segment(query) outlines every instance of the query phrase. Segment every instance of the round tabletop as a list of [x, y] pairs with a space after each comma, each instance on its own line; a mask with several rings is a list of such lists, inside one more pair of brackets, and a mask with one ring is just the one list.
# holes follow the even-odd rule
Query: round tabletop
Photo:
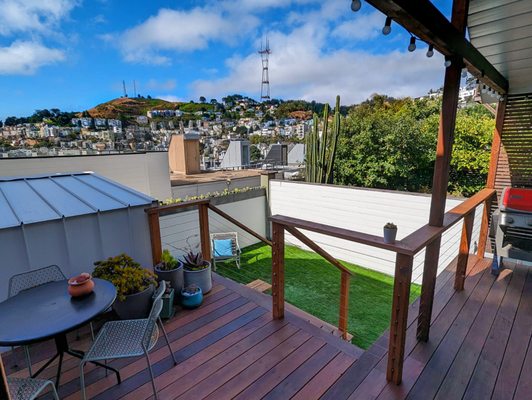
[[93, 293], [79, 298], [72, 298], [68, 293], [67, 288], [68, 284], [66, 280], [48, 283], [23, 291], [0, 304], [0, 346], [22, 345], [44, 340], [70, 331], [87, 323], [110, 307], [116, 298], [116, 289], [113, 284], [108, 281], [94, 278], [95, 285]]

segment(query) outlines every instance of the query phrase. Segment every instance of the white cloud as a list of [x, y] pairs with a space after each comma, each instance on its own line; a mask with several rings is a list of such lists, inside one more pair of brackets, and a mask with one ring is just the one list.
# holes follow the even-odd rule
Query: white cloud
[[16, 41], [7, 47], [0, 47], [0, 75], [25, 74], [32, 74], [38, 69], [43, 66], [53, 64], [64, 60], [65, 56], [62, 50], [49, 48], [39, 43], [27, 41]]
[[[373, 54], [367, 51], [328, 50], [327, 45], [329, 30], [326, 26], [308, 23], [288, 33], [274, 32], [270, 34], [270, 40], [273, 50], [270, 60], [270, 73], [271, 91], [273, 97], [302, 99], [332, 102], [336, 94], [341, 94], [343, 104], [355, 103], [366, 99], [372, 94], [377, 92], [395, 96], [410, 96], [423, 95], [430, 87], [440, 87], [443, 76], [443, 61], [437, 57], [426, 58], [422, 50], [413, 53], [396, 51], [386, 54]], [[261, 68], [260, 59], [254, 52], [244, 57], [236, 56], [225, 61], [229, 71], [226, 77], [214, 80], [196, 80], [191, 86], [192, 94], [210, 97], [219, 97], [228, 93], [239, 92], [257, 97], [260, 86]]]
[[0, 35], [10, 35], [16, 33], [30, 32], [51, 34], [60, 21], [69, 15], [70, 11], [78, 4], [78, 0], [0, 0]]
[[379, 35], [384, 24], [385, 18], [382, 13], [375, 11], [367, 15], [364, 15], [359, 18], [352, 18], [340, 23], [332, 30], [331, 34], [332, 36], [348, 40], [361, 40], [374, 38]]
[[174, 95], [168, 94], [164, 95], [156, 95], [155, 98], [156, 98], [164, 100], [171, 102], [182, 102], [186, 101], [181, 98]]
[[257, 18], [249, 15], [235, 23], [232, 18], [228, 18], [218, 11], [201, 8], [195, 8], [190, 10], [183, 11], [167, 9], [160, 9], [157, 15], [150, 17], [144, 22], [122, 33], [118, 38], [118, 43], [126, 61], [135, 62], [142, 62], [154, 64], [167, 64], [171, 60], [166, 56], [161, 54], [160, 51], [191, 51], [206, 48], [211, 42], [218, 41], [230, 43], [253, 28], [258, 24]]
[[174, 79], [170, 79], [163, 81], [159, 81], [155, 79], [150, 79], [146, 84], [146, 88], [153, 90], [171, 90], [175, 89], [176, 85], [176, 80]]

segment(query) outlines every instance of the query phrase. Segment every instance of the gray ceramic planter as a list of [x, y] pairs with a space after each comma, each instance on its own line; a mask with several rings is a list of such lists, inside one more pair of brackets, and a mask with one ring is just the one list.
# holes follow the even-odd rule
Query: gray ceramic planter
[[397, 233], [397, 229], [383, 228], [383, 238], [385, 243], [391, 244], [395, 243]]
[[145, 290], [136, 294], [128, 295], [124, 301], [115, 301], [112, 307], [120, 319], [134, 319], [147, 318], [150, 312], [154, 290], [154, 286], [150, 286]]
[[[159, 281], [169, 281], [176, 294], [180, 293], [184, 286], [184, 273], [182, 261], [178, 261], [178, 266], [176, 269], [168, 271], [159, 269], [159, 265], [154, 266], [154, 270], [157, 275]], [[178, 303], [178, 296], [174, 296], [174, 303]]]
[[212, 288], [211, 262], [204, 261], [205, 265], [208, 265], [208, 267], [204, 269], [197, 271], [191, 271], [184, 269], [185, 287], [187, 287], [192, 284], [194, 284], [201, 288], [203, 293], [204, 294], [208, 293]]

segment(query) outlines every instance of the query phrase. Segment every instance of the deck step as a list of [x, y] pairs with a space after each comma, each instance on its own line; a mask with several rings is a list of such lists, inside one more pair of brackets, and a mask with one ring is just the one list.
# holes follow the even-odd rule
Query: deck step
[[271, 284], [268, 283], [259, 279], [257, 279], [247, 284], [246, 286], [263, 293], [264, 292], [272, 288]]
[[[305, 320], [311, 324], [337, 337], [342, 338], [341, 333], [337, 327], [314, 316], [300, 309], [289, 303], [285, 303], [285, 309], [300, 318]], [[346, 341], [351, 341], [354, 335], [347, 333]]]

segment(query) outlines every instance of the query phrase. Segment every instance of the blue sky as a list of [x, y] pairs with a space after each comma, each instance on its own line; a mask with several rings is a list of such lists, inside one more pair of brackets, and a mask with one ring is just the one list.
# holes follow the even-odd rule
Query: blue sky
[[[359, 13], [350, 11], [350, 0], [182, 0], [176, 1], [138, 0], [0, 0], [0, 112], [0, 120], [10, 115], [27, 115], [37, 108], [59, 108], [63, 110], [83, 110], [121, 95], [122, 79], [126, 81], [129, 93], [133, 93], [133, 79], [137, 84], [137, 93], [174, 100], [196, 100], [200, 96], [220, 98], [230, 93], [242, 93], [258, 98], [260, 89], [260, 59], [257, 51], [264, 36], [268, 35], [272, 52], [270, 64], [271, 97], [288, 99], [299, 98], [332, 102], [336, 94], [341, 94], [343, 104], [356, 103], [377, 92], [396, 96], [421, 95], [442, 84], [444, 70], [442, 56], [436, 55], [430, 59], [425, 57], [426, 45], [418, 42], [418, 49], [411, 54], [406, 50], [409, 34], [397, 25], [393, 25], [391, 34], [385, 37], [381, 32], [385, 17], [365, 2]], [[450, 1], [438, 1], [438, 5], [447, 15]]]

